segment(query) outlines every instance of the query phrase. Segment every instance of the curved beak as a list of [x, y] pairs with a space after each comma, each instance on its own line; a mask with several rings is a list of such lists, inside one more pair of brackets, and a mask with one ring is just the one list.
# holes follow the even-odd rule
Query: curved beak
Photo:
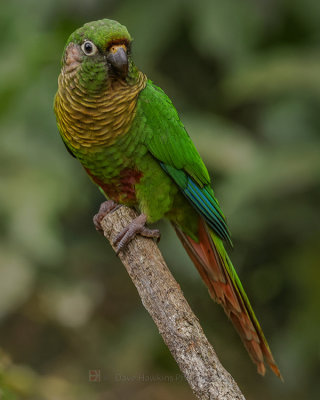
[[128, 58], [127, 53], [123, 45], [115, 45], [109, 50], [109, 54], [107, 56], [107, 61], [111, 64], [115, 71], [119, 73], [123, 76], [127, 75], [128, 69]]

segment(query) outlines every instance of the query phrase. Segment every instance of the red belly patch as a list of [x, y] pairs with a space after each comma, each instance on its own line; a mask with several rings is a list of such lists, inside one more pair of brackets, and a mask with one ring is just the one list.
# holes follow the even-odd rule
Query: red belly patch
[[134, 169], [128, 168], [123, 169], [118, 176], [114, 178], [108, 183], [104, 182], [103, 180], [92, 174], [90, 170], [85, 168], [86, 171], [90, 176], [95, 183], [103, 190], [107, 197], [119, 203], [127, 203], [132, 204], [136, 202], [135, 186], [140, 180], [143, 175], [142, 172], [138, 171]]

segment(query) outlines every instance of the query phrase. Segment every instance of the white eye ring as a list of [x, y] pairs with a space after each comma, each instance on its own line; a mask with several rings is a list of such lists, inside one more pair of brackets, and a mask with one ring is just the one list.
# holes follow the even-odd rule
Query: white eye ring
[[84, 54], [88, 56], [92, 56], [96, 54], [98, 50], [94, 43], [88, 40], [86, 40], [81, 46], [81, 48]]

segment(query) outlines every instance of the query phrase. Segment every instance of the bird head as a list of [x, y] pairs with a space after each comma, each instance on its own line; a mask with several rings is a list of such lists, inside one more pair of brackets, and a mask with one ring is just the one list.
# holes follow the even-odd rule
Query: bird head
[[129, 82], [133, 79], [137, 71], [131, 59], [130, 52], [132, 39], [125, 26], [124, 26], [113, 20], [103, 19], [104, 20], [95, 21], [88, 23], [71, 34], [65, 47], [62, 59], [62, 70], [64, 74], [77, 77], [80, 84], [87, 89], [95, 92], [108, 83], [116, 81]]

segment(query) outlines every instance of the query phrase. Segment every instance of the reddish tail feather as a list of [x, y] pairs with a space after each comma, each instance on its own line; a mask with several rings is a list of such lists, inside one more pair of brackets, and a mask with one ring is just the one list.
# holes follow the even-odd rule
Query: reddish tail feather
[[196, 242], [182, 231], [178, 226], [174, 225], [176, 231], [178, 236], [208, 289], [211, 296], [215, 301], [221, 304], [240, 336], [251, 358], [256, 365], [259, 374], [264, 375], [265, 370], [264, 358], [272, 370], [278, 377], [282, 379], [280, 372], [274, 360], [268, 345], [259, 324], [245, 295], [242, 295], [240, 288], [236, 286], [227, 269], [224, 261], [214, 243], [212, 236], [214, 233], [210, 231], [203, 219], [199, 217], [199, 243]]

